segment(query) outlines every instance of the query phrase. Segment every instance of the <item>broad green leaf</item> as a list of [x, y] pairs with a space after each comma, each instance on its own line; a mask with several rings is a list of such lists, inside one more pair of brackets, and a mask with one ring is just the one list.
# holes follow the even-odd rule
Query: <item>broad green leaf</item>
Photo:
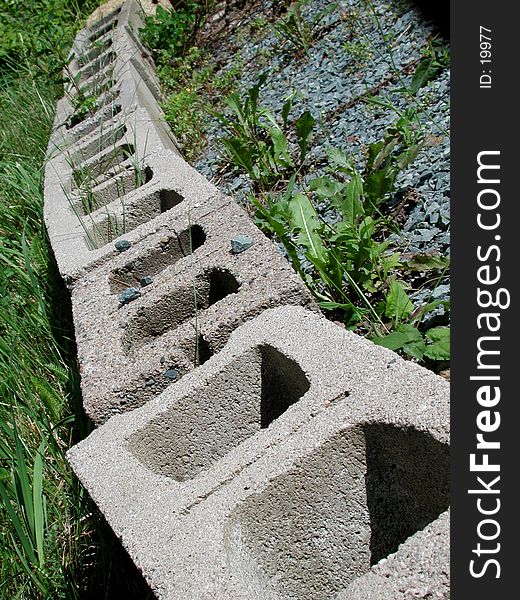
[[426, 271], [435, 269], [440, 270], [450, 267], [450, 258], [439, 255], [429, 254], [415, 254], [410, 257], [402, 261], [405, 268], [411, 271]]
[[283, 131], [277, 127], [270, 127], [269, 133], [273, 143], [274, 156], [276, 164], [284, 168], [294, 166], [288, 147], [288, 141]]
[[392, 189], [395, 179], [395, 175], [390, 167], [388, 167], [383, 170], [376, 171], [366, 176], [364, 186], [365, 195], [373, 210], [374, 210], [384, 201], [386, 196]]
[[315, 122], [314, 118], [309, 111], [305, 111], [295, 122], [295, 126], [297, 138], [297, 142], [300, 148], [300, 162], [303, 162], [307, 153], [309, 143], [311, 139]]
[[[393, 269], [397, 268], [401, 263], [401, 253], [396, 252], [388, 256], [384, 256], [382, 259], [383, 266], [386, 272]], [[390, 240], [387, 241], [390, 242]]]
[[396, 146], [397, 146], [398, 140], [397, 136], [392, 136], [390, 137], [385, 137], [382, 144], [374, 158], [373, 165], [373, 170], [378, 170], [385, 161], [392, 153]]
[[372, 341], [378, 345], [383, 346], [396, 351], [400, 350], [420, 360], [423, 356], [425, 344], [421, 334], [415, 327], [407, 324], [400, 324], [391, 333], [386, 336], [373, 338]]
[[450, 360], [450, 328], [446, 326], [440, 326], [431, 329], [426, 332], [426, 337], [431, 343], [427, 345], [425, 350], [424, 355], [433, 360]]
[[359, 236], [360, 240], [367, 240], [371, 242], [374, 234], [375, 228], [375, 221], [369, 216], [360, 222], [358, 229]]
[[327, 147], [326, 152], [329, 162], [334, 166], [338, 166], [347, 169], [351, 169], [351, 162], [345, 152], [339, 148], [335, 147]]
[[441, 70], [440, 66], [431, 56], [422, 60], [417, 66], [408, 89], [411, 94], [415, 95], [419, 89], [434, 79]]
[[284, 103], [282, 107], [282, 111], [281, 113], [283, 122], [285, 127], [287, 127], [288, 123], [288, 118], [292, 105], [294, 98], [294, 94], [291, 94]]
[[414, 305], [410, 300], [401, 283], [395, 280], [390, 280], [389, 293], [388, 291], [386, 298], [385, 314], [388, 318], [395, 319], [398, 321], [403, 319], [410, 315], [414, 309]]
[[382, 337], [376, 337], [371, 340], [376, 344], [388, 348], [395, 351], [401, 349], [409, 339], [406, 333], [398, 331], [394, 331], [386, 336]]
[[423, 142], [415, 144], [410, 147], [398, 156], [397, 163], [401, 170], [405, 170], [408, 166], [414, 162], [423, 147]]
[[237, 165], [242, 166], [250, 175], [253, 171], [253, 161], [252, 152], [239, 138], [224, 138], [222, 141], [231, 158]]
[[329, 176], [325, 176], [321, 177], [315, 178], [310, 181], [309, 186], [310, 190], [315, 192], [318, 197], [322, 200], [328, 200], [332, 205], [337, 206], [339, 205], [339, 198], [343, 191], [345, 184]]
[[352, 175], [351, 180], [343, 187], [343, 196], [340, 207], [343, 215], [347, 222], [352, 224], [356, 222], [357, 218], [363, 215], [364, 211], [361, 199], [363, 192], [363, 183], [359, 173], [355, 172]]
[[320, 225], [317, 216], [316, 211], [306, 194], [298, 193], [292, 199], [290, 203], [290, 208], [293, 228], [298, 231], [298, 243], [305, 247], [312, 256], [322, 260], [324, 252], [322, 241], [317, 231]]
[[403, 351], [410, 356], [414, 357], [418, 360], [422, 360], [425, 351], [426, 345], [422, 338], [416, 340], [405, 343], [403, 347]]

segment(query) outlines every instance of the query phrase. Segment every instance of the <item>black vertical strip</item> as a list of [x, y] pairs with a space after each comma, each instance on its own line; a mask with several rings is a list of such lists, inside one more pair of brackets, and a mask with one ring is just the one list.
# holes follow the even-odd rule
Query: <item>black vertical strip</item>
[[[493, 2], [454, 0], [451, 6], [452, 78], [451, 148], [452, 214], [452, 512], [452, 598], [473, 600], [517, 597], [517, 579], [520, 573], [519, 521], [520, 495], [516, 490], [520, 481], [519, 392], [514, 376], [520, 374], [517, 300], [513, 285], [518, 273], [520, 233], [517, 208], [520, 200], [520, 102], [517, 91], [520, 24], [518, 3], [497, 0]], [[483, 168], [478, 182], [479, 153], [481, 163], [498, 168]], [[472, 453], [476, 470], [470, 470]]]

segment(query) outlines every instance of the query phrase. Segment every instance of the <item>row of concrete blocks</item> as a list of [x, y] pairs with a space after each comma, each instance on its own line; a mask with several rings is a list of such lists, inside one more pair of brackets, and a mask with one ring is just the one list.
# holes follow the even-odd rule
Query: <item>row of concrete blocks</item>
[[[244, 211], [184, 162], [161, 114], [159, 88], [151, 61], [137, 38], [142, 22], [136, 2], [132, 1], [78, 34], [66, 74], [71, 82], [57, 112], [45, 178], [45, 219], [60, 271], [71, 291], [84, 407], [99, 428], [69, 452], [70, 463], [159, 599], [310, 599], [449, 598], [449, 390], [445, 380], [323, 319], [305, 286], [270, 241], [261, 234]], [[81, 101], [91, 93], [98, 99], [97, 112], [82, 119]], [[239, 236], [248, 243], [232, 248], [231, 241]]]

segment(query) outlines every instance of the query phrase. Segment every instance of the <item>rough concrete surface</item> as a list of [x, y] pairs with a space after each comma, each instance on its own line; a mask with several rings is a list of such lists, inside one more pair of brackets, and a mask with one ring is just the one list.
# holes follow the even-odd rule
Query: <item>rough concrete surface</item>
[[[252, 223], [246, 213], [185, 162], [160, 110], [161, 94], [152, 60], [137, 38], [143, 19], [136, 2], [130, 0], [93, 22], [77, 36], [65, 76], [71, 78], [64, 98], [60, 101], [49, 146], [45, 182], [45, 220], [61, 274], [71, 290], [85, 411], [100, 427], [68, 453], [71, 465], [159, 599], [326, 600], [449, 598], [449, 385], [436, 375], [321, 318], [308, 290], [276, 248]], [[79, 109], [84, 94], [96, 97], [95, 107], [86, 112]]]
[[[284, 304], [313, 305], [312, 298], [302, 282], [269, 240], [259, 232], [242, 209], [229, 198], [219, 197], [185, 214], [165, 214], [146, 238], [134, 242], [128, 250], [81, 278], [72, 291], [72, 302], [82, 381], [83, 402], [88, 415], [98, 424], [115, 413], [133, 409], [159, 393], [173, 381], [164, 373], [175, 370], [177, 380], [193, 367], [221, 349], [234, 329], [266, 308]], [[253, 242], [249, 249], [238, 254], [232, 254], [231, 240], [238, 234], [247, 234]], [[128, 303], [119, 295], [129, 288], [140, 288], [140, 296]], [[152, 277], [153, 283], [142, 287], [140, 282], [143, 277]]]
[[448, 561], [446, 517], [438, 518], [449, 505], [449, 385], [441, 378], [299, 307], [271, 309], [236, 330], [223, 350], [138, 410], [114, 417], [68, 453], [71, 464], [159, 598], [194, 599], [410, 598], [427, 589], [445, 598]]
[[[138, 227], [174, 206], [167, 203], [157, 204], [157, 193], [174, 192], [184, 199], [193, 191], [199, 203], [215, 195], [216, 190], [181, 159], [174, 136], [164, 123], [163, 114], [159, 107], [160, 91], [151, 59], [139, 42], [137, 32], [142, 23], [136, 3], [128, 2], [115, 14], [108, 15], [98, 26], [81, 31], [71, 54], [72, 60], [64, 75], [70, 80], [66, 95], [58, 104], [54, 127], [49, 144], [45, 181], [45, 220], [61, 274], [69, 285], [85, 271], [109, 258], [112, 253], [111, 242], [117, 237]], [[90, 111], [79, 111], [83, 97], [96, 99], [96, 106]]]

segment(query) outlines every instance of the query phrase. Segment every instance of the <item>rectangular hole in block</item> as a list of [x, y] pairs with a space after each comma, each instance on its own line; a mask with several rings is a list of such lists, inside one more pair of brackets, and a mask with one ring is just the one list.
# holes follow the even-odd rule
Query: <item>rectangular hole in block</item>
[[236, 293], [240, 286], [235, 278], [229, 271], [215, 268], [195, 276], [193, 283], [186, 284], [173, 290], [170, 294], [159, 299], [152, 305], [140, 307], [138, 311], [130, 320], [125, 331], [122, 342], [123, 348], [128, 354], [132, 354], [142, 346], [171, 330], [175, 329], [187, 321], [195, 317], [197, 313], [210, 307], [230, 294]]
[[85, 186], [78, 191], [78, 199], [74, 205], [76, 214], [87, 215], [117, 200], [122, 203], [127, 194], [151, 181], [153, 177], [153, 170], [148, 166], [143, 169], [143, 174], [137, 177], [135, 171], [125, 169], [110, 179], [90, 189]]
[[127, 133], [127, 129], [125, 125], [121, 125], [114, 127], [111, 120], [107, 123], [102, 123], [94, 134], [94, 139], [87, 143], [85, 143], [71, 155], [71, 162], [74, 164], [87, 161], [97, 154], [100, 154], [111, 146], [116, 144]]
[[184, 199], [179, 193], [174, 190], [161, 190], [160, 195], [160, 209], [161, 213], [165, 212], [178, 205]]
[[96, 112], [93, 115], [88, 112], [83, 115], [76, 116], [72, 115], [64, 126], [71, 131], [70, 132], [76, 141], [94, 131], [103, 122], [113, 118], [120, 113], [122, 109], [121, 105], [111, 102], [104, 106], [100, 106]]
[[107, 179], [114, 176], [117, 173], [124, 162], [134, 155], [135, 149], [132, 144], [121, 144], [105, 152], [96, 159], [76, 166], [73, 171], [73, 187], [78, 188], [91, 189], [100, 183], [99, 178]]
[[[114, 231], [113, 222], [116, 218], [121, 225], [117, 229], [118, 233], [115, 237], [132, 230], [140, 225], [149, 221], [161, 214], [161, 196], [160, 191], [155, 191], [142, 198], [137, 202], [127, 202], [126, 195], [122, 197], [118, 206], [111, 207], [111, 214], [105, 216], [101, 215], [96, 219], [96, 223], [87, 228], [86, 239], [87, 243], [91, 249], [97, 249], [114, 240]], [[127, 162], [119, 166], [128, 170], [129, 166]], [[118, 175], [118, 173], [114, 171], [111, 176]]]
[[115, 17], [117, 17], [121, 11], [121, 6], [107, 15], [101, 18], [94, 23], [89, 26], [89, 28], [92, 32], [92, 35], [95, 35], [103, 28], [108, 24], [113, 24], [114, 27], [117, 23], [117, 21], [114, 22]]
[[112, 272], [109, 279], [111, 293], [119, 293], [128, 287], [138, 287], [145, 276], [154, 277], [169, 266], [174, 264], [180, 259], [189, 255], [204, 244], [206, 236], [202, 227], [194, 224], [177, 235], [170, 237], [151, 250]]
[[111, 31], [116, 27], [118, 23], [117, 19], [109, 23], [104, 26], [99, 27], [96, 31], [89, 36], [88, 41], [93, 44], [97, 40], [105, 35]]
[[[237, 358], [199, 389], [176, 402], [174, 406], [149, 423], [145, 428], [133, 435], [129, 441], [130, 451], [151, 471], [174, 478], [178, 481], [185, 481], [193, 478], [261, 429], [262, 425], [262, 405], [265, 400], [262, 391], [265, 383], [263, 377], [266, 372], [275, 372], [273, 379], [283, 384], [278, 391], [269, 386], [271, 397], [269, 402], [280, 402], [280, 409], [274, 412], [279, 416], [290, 406], [286, 403], [289, 397], [294, 405], [309, 388], [309, 383], [300, 366], [294, 361], [270, 346], [260, 346], [252, 349]], [[287, 393], [290, 387], [296, 383], [295, 390]]]
[[78, 57], [78, 64], [82, 66], [82, 67], [88, 65], [102, 54], [108, 51], [111, 46], [113, 42], [111, 38], [106, 40], [99, 40], [98, 42], [94, 42], [94, 47], [86, 51]]
[[408, 537], [421, 530], [448, 508], [450, 472], [449, 448], [423, 431], [386, 424], [370, 424], [352, 427], [336, 435], [311, 454], [300, 459], [290, 471], [273, 479], [262, 492], [250, 495], [232, 514], [225, 526], [225, 543], [230, 569], [241, 576], [243, 586], [249, 590], [272, 590], [276, 598], [326, 600], [334, 598], [354, 580], [370, 570], [371, 566], [395, 551]]
[[115, 83], [113, 67], [110, 66], [97, 73], [85, 81], [80, 85], [70, 85], [67, 93], [73, 104], [80, 94], [84, 96], [93, 95], [100, 96], [108, 93]]
[[99, 96], [91, 95], [87, 94], [81, 102], [72, 99], [72, 102], [74, 110], [73, 114], [67, 119], [67, 129], [73, 129], [77, 125], [89, 119], [97, 118], [98, 115], [103, 114], [103, 107], [107, 106], [110, 107], [114, 106], [114, 102], [117, 97], [119, 92], [116, 90], [110, 89], [109, 91]]
[[79, 70], [80, 74], [80, 83], [83, 83], [98, 72], [112, 63], [115, 59], [115, 52], [110, 51], [100, 55], [97, 59], [96, 59], [87, 65], [83, 67]]

